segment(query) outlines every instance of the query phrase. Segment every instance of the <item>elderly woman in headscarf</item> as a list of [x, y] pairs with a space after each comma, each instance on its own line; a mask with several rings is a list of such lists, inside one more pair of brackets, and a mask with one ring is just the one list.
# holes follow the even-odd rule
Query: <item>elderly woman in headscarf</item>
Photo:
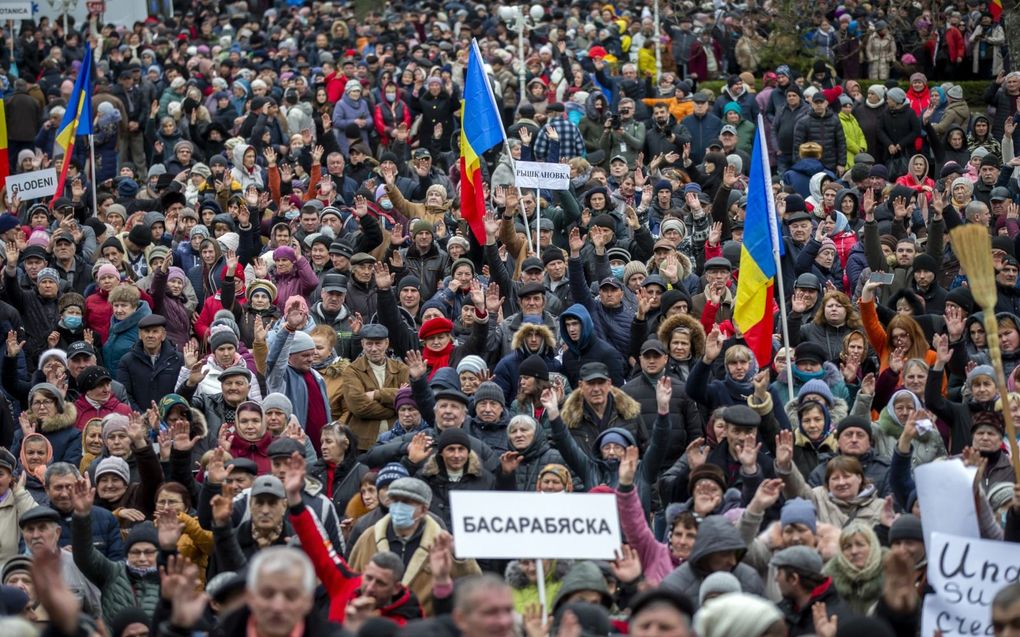
[[53, 461], [53, 448], [48, 439], [40, 433], [35, 432], [27, 435], [23, 441], [19, 455], [19, 463], [26, 475], [25, 489], [29, 492], [37, 503], [44, 504], [48, 503], [44, 487], [45, 483], [44, 478], [47, 467]]
[[346, 82], [343, 97], [336, 103], [332, 116], [333, 126], [339, 133], [337, 137], [340, 148], [344, 155], [348, 154], [351, 142], [348, 132], [358, 132], [355, 141], [359, 141], [367, 145], [369, 141], [369, 132], [373, 124], [373, 119], [368, 101], [363, 95], [364, 89], [360, 81], [352, 79]]

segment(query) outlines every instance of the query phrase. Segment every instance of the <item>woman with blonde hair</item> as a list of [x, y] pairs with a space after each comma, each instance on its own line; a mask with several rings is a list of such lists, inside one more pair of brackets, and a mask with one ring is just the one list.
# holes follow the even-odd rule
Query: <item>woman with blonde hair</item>
[[881, 595], [884, 575], [883, 564], [884, 551], [876, 535], [870, 526], [859, 521], [853, 521], [843, 529], [839, 538], [839, 551], [823, 568], [823, 574], [831, 577], [841, 598], [857, 613], [864, 615], [868, 614]]

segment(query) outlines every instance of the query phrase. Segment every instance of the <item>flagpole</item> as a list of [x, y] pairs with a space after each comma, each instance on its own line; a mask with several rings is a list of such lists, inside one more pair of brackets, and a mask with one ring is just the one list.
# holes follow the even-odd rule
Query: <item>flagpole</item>
[[94, 135], [90, 133], [88, 136], [90, 148], [91, 180], [92, 210], [93, 216], [98, 214], [96, 182], [96, 163], [94, 151]]
[[761, 146], [761, 155], [764, 166], [763, 174], [765, 182], [769, 231], [772, 238], [774, 263], [776, 268], [776, 281], [779, 293], [780, 319], [787, 374], [788, 396], [795, 397], [794, 390], [787, 311], [780, 252], [780, 243], [781, 239], [778, 229], [778, 222], [771, 179], [772, 175], [770, 163], [766, 148], [764, 136], [764, 125], [762, 117], [759, 113], [757, 123], [758, 127], [757, 134], [759, 138], [758, 142]]

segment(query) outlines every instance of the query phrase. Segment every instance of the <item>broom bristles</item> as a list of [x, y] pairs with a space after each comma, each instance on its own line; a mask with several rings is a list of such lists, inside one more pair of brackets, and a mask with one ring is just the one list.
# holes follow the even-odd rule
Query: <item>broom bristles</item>
[[997, 299], [994, 265], [992, 257], [991, 243], [987, 228], [977, 224], [966, 224], [953, 229], [950, 234], [952, 248], [967, 276], [967, 283], [975, 301], [986, 312], [993, 312]]

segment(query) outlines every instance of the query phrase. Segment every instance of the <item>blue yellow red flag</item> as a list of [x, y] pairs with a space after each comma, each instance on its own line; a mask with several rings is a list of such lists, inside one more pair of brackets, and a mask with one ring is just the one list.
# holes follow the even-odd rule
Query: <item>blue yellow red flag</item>
[[759, 367], [763, 369], [770, 364], [772, 357], [772, 338], [776, 305], [774, 290], [777, 275], [776, 254], [782, 254], [785, 246], [780, 240], [771, 183], [771, 170], [769, 164], [762, 120], [759, 116], [753, 149], [747, 195], [747, 204], [738, 280], [733, 319], [754, 354]]
[[461, 113], [460, 167], [461, 175], [461, 215], [467, 221], [479, 243], [485, 244], [484, 216], [485, 212], [485, 199], [482, 186], [481, 156], [491, 148], [506, 141], [497, 105], [484, 69], [484, 64], [476, 41], [472, 40], [466, 73]]
[[55, 141], [67, 153], [73, 144], [75, 135], [88, 135], [92, 133], [92, 114], [91, 109], [92, 87], [92, 45], [87, 45], [86, 50], [78, 76], [73, 87], [63, 119], [58, 127]]

